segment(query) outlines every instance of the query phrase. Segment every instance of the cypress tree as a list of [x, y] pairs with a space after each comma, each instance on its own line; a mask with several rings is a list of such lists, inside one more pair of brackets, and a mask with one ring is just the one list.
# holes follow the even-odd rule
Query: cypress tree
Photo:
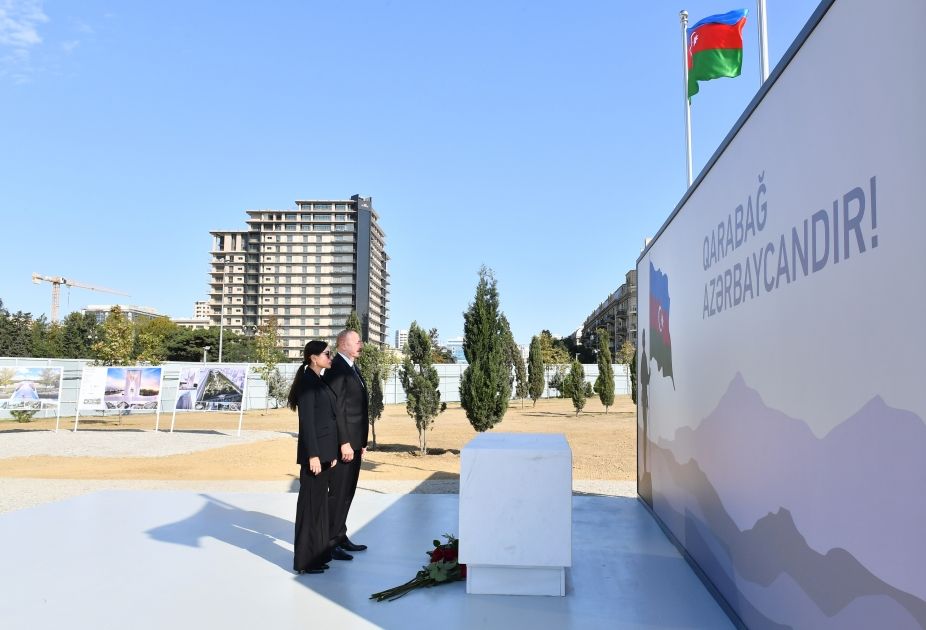
[[355, 332], [362, 337], [362, 326], [358, 315], [355, 310], [351, 310], [351, 312], [345, 324], [345, 329], [354, 331]]
[[375, 423], [382, 415], [384, 408], [384, 400], [381, 374], [378, 370], [370, 382], [370, 386], [369, 419], [372, 437], [370, 444], [370, 448], [376, 448], [376, 442]]
[[613, 405], [615, 396], [614, 377], [609, 344], [609, 337], [608, 332], [604, 329], [597, 329], [599, 346], [598, 359], [599, 373], [595, 383], [595, 391], [598, 395], [601, 402], [605, 407], [606, 415], [610, 406]]
[[543, 393], [545, 376], [544, 371], [544, 365], [542, 359], [542, 352], [540, 340], [538, 336], [534, 336], [531, 341], [528, 359], [528, 392], [534, 406]]
[[481, 432], [489, 429], [501, 421], [506, 411], [511, 392], [510, 343], [510, 333], [505, 334], [505, 322], [499, 308], [499, 299], [496, 280], [491, 270], [483, 266], [480, 270], [474, 301], [464, 315], [464, 333], [463, 350], [469, 364], [461, 378], [460, 391], [461, 405], [474, 429]]
[[437, 415], [446, 409], [446, 403], [440, 403], [439, 376], [432, 364], [431, 355], [431, 341], [426, 332], [413, 321], [409, 331], [408, 348], [400, 372], [400, 378], [407, 397], [407, 412], [415, 421], [419, 439], [419, 454], [427, 455], [427, 431], [432, 425]]
[[529, 393], [525, 363], [519, 346], [514, 342], [512, 345], [513, 358], [515, 366], [516, 386], [515, 393], [515, 397], [521, 400], [521, 406], [523, 409], [523, 402]]
[[576, 417], [585, 406], [588, 392], [586, 387], [584, 369], [578, 360], [573, 360], [568, 377], [571, 384], [570, 390], [570, 396], [576, 411]]
[[375, 448], [376, 444], [375, 431], [375, 423], [381, 416], [384, 409], [383, 383], [395, 371], [395, 358], [389, 349], [372, 342], [365, 343], [356, 363], [364, 380], [368, 385], [369, 418], [372, 434], [371, 445]]
[[635, 347], [632, 359], [629, 364], [629, 374], [631, 385], [631, 396], [633, 404], [637, 404], [637, 363], [636, 350]]
[[505, 320], [509, 340], [510, 356], [510, 362], [513, 364], [514, 374], [515, 397], [521, 400], [521, 406], [523, 409], [523, 399], [528, 396], [528, 387], [525, 364], [521, 353], [521, 349], [515, 341]]

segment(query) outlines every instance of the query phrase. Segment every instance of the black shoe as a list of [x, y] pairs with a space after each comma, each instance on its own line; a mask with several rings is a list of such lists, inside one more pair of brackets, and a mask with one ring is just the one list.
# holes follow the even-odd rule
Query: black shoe
[[348, 561], [353, 559], [353, 556], [347, 553], [339, 546], [335, 547], [331, 550], [331, 556], [333, 560], [337, 560]]
[[356, 544], [345, 538], [344, 542], [341, 543], [340, 546], [343, 550], [354, 552], [363, 551], [367, 549], [367, 546], [362, 544]]
[[323, 567], [311, 568], [306, 569], [297, 571], [298, 575], [307, 574], [320, 574], [324, 572], [328, 567], [327, 565], [323, 565]]

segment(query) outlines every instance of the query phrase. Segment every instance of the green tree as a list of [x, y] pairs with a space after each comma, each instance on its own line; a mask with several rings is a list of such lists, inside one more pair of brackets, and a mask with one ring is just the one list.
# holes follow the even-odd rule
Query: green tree
[[634, 404], [637, 404], [637, 367], [636, 350], [635, 347], [633, 357], [629, 364], [629, 375], [631, 386], [631, 397]]
[[427, 333], [413, 321], [409, 331], [407, 350], [400, 372], [400, 378], [407, 397], [407, 412], [415, 421], [419, 439], [419, 454], [427, 455], [427, 432], [431, 427], [437, 415], [446, 410], [446, 403], [440, 403], [439, 376], [431, 361], [431, 341]]
[[431, 342], [431, 355], [432, 363], [439, 364], [456, 363], [452, 353], [448, 348], [439, 345], [439, 330], [435, 327], [428, 330], [427, 334]]
[[370, 381], [366, 381], [370, 384], [370, 400], [368, 408], [369, 419], [371, 431], [371, 441], [369, 446], [374, 449], [376, 448], [376, 433], [375, 429], [376, 423], [381, 416], [384, 410], [384, 400], [383, 381], [378, 375]]
[[554, 338], [549, 330], [542, 330], [540, 337], [540, 342], [542, 355], [542, 362], [546, 365], [565, 365], [571, 363], [569, 352], [562, 340]]
[[0, 303], [0, 356], [17, 357], [27, 357], [31, 355], [33, 347], [32, 324], [32, 314], [19, 311], [11, 315], [7, 310], [2, 308], [2, 303]]
[[513, 365], [515, 378], [514, 384], [515, 392], [515, 397], [521, 401], [521, 407], [523, 408], [524, 399], [529, 395], [528, 382], [525, 364], [520, 347], [514, 340], [509, 331], [509, 336], [510, 360]]
[[359, 316], [355, 310], [351, 310], [351, 312], [345, 324], [345, 329], [355, 331], [362, 339], [363, 334], [362, 329], [362, 325]]
[[[166, 353], [166, 360], [175, 361], [200, 361], [203, 356], [203, 350], [206, 346], [215, 349], [216, 358], [218, 340], [217, 329], [213, 328], [196, 330], [188, 329], [182, 329], [176, 334], [165, 340], [164, 344]], [[212, 331], [216, 331], [214, 336]]]
[[92, 346], [92, 350], [97, 361], [103, 365], [128, 365], [132, 363], [134, 352], [134, 332], [133, 325], [127, 318], [118, 305], [114, 305], [100, 327], [98, 340]]
[[226, 329], [224, 332], [223, 349], [223, 361], [234, 363], [251, 362], [255, 360], [256, 354], [256, 337], [244, 335]]
[[255, 369], [267, 385], [268, 390], [265, 400], [265, 413], [269, 408], [270, 398], [280, 401], [276, 396], [276, 392], [272, 391], [281, 379], [277, 366], [285, 357], [279, 346], [278, 324], [276, 316], [272, 316], [259, 328], [256, 341], [256, 357], [259, 364]]
[[432, 355], [432, 362], [438, 364], [450, 364], [455, 363], [455, 358], [452, 353], [448, 348], [441, 346], [436, 346], [431, 349]]
[[[218, 349], [219, 329], [216, 325], [206, 329], [199, 329], [195, 330], [178, 327], [170, 332], [162, 341], [165, 354], [164, 360], [173, 361], [200, 361], [203, 357], [203, 351], [206, 346], [210, 347], [207, 358], [211, 361], [218, 361]], [[257, 337], [241, 335], [229, 330], [225, 330], [223, 344], [223, 361], [234, 363], [247, 362], [253, 362], [257, 360]]]
[[32, 321], [31, 328], [31, 343], [32, 347], [31, 356], [36, 357], [55, 358], [63, 356], [63, 351], [61, 343], [62, 339], [62, 327], [57, 323], [49, 323], [43, 314], [42, 316]]
[[62, 325], [60, 346], [62, 358], [92, 358], [92, 344], [97, 338], [99, 325], [94, 314], [86, 313], [72, 312], [65, 317]]
[[628, 379], [631, 392], [631, 396], [634, 403], [636, 403], [636, 349], [633, 343], [629, 339], [624, 341], [617, 353], [617, 363], [628, 365]]
[[574, 358], [578, 359], [580, 363], [589, 364], [596, 361], [595, 353], [595, 349], [589, 346], [583, 345], [572, 336], [568, 336], [558, 340], [565, 349], [568, 360]]
[[584, 407], [586, 403], [588, 393], [588, 389], [586, 386], [584, 369], [577, 359], [572, 362], [569, 374], [570, 388], [570, 394], [577, 416]]
[[549, 386], [558, 390], [560, 398], [572, 398], [572, 378], [570, 370], [571, 364], [570, 367], [563, 365], [557, 365], [555, 371], [550, 380]]
[[528, 359], [528, 393], [533, 402], [534, 407], [537, 401], [542, 396], [544, 388], [544, 367], [539, 336], [534, 336], [531, 341]]
[[631, 364], [633, 361], [636, 354], [636, 350], [633, 343], [629, 340], [625, 340], [617, 352], [616, 361], [619, 364]]
[[469, 364], [462, 376], [460, 386], [461, 403], [472, 426], [480, 432], [490, 429], [503, 419], [511, 393], [510, 358], [510, 340], [505, 334], [496, 281], [491, 270], [483, 266], [480, 270], [474, 301], [464, 315], [464, 333], [463, 350]]
[[167, 317], [161, 316], [135, 322], [135, 352], [137, 360], [157, 365], [164, 361], [168, 355], [167, 344], [169, 340], [179, 335], [181, 328]]
[[397, 360], [395, 356], [389, 348], [375, 343], [365, 343], [357, 361], [357, 365], [365, 382], [368, 384], [369, 420], [371, 426], [372, 438], [371, 445], [375, 448], [376, 442], [375, 423], [381, 416], [384, 409], [383, 396], [383, 384], [394, 372]]
[[610, 339], [608, 333], [605, 329], [599, 328], [597, 331], [599, 351], [598, 354], [598, 369], [599, 373], [595, 383], [595, 391], [598, 395], [601, 402], [605, 408], [605, 414], [607, 414], [609, 407], [613, 405], [615, 397], [614, 377], [609, 343]]

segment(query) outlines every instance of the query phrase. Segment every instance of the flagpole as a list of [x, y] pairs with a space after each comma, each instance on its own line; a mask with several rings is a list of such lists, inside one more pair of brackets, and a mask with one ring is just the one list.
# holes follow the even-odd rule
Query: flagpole
[[688, 40], [687, 31], [688, 15], [687, 11], [683, 10], [679, 13], [680, 18], [683, 49], [683, 88], [685, 119], [686, 168], [687, 184], [686, 189], [692, 185], [692, 165], [691, 132], [690, 101], [688, 95]]
[[759, 34], [760, 83], [760, 87], [767, 79], [769, 74], [768, 59], [767, 36], [766, 7], [766, 0], [757, 0], [757, 22]]

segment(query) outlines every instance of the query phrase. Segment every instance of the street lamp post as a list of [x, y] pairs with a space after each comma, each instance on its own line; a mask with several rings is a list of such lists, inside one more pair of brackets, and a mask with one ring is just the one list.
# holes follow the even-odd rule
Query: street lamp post
[[204, 367], [207, 362], [207, 354], [211, 347], [211, 346], [206, 345], [208, 346], [204, 346], [203, 351], [203, 363]]

